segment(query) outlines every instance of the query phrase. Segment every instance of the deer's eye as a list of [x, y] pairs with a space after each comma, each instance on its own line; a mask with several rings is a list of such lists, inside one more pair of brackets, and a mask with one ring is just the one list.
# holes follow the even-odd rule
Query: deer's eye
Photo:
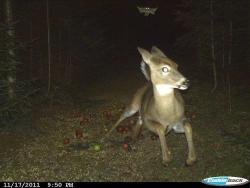
[[167, 67], [163, 67], [162, 70], [163, 73], [168, 73], [169, 72], [169, 68]]

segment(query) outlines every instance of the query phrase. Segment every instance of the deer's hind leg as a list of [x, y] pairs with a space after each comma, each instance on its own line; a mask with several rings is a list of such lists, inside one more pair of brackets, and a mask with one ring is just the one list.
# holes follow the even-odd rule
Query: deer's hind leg
[[115, 124], [114, 124], [110, 130], [104, 137], [102, 140], [103, 140], [108, 137], [109, 137], [111, 133], [121, 122], [127, 118], [132, 116], [133, 115], [137, 112], [138, 112], [141, 105], [141, 100], [143, 95], [148, 88], [149, 88], [150, 84], [146, 83], [144, 86], [137, 90], [137, 91], [133, 97], [133, 98], [129, 105], [127, 106], [122, 114]]
[[136, 123], [135, 127], [133, 129], [132, 137], [133, 141], [137, 141], [136, 140], [138, 137], [141, 131], [143, 125], [141, 116], [139, 114], [139, 116]]
[[112, 127], [107, 134], [103, 137], [102, 141], [108, 137], [109, 137], [112, 131], [117, 128], [120, 123], [127, 118], [133, 115], [138, 111], [139, 107], [138, 105], [134, 105], [133, 103], [129, 105], [128, 105], [120, 117]]
[[184, 121], [184, 126], [183, 126], [184, 128], [187, 141], [188, 147], [188, 157], [186, 161], [186, 165], [190, 166], [191, 165], [196, 161], [196, 157], [193, 141], [192, 134], [192, 130], [191, 125], [188, 121]]

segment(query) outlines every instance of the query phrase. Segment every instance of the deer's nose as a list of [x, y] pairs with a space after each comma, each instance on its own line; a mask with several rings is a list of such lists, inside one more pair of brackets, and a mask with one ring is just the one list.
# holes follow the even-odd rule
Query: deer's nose
[[190, 81], [187, 79], [185, 79], [182, 84], [183, 85], [184, 85], [188, 87], [190, 85]]

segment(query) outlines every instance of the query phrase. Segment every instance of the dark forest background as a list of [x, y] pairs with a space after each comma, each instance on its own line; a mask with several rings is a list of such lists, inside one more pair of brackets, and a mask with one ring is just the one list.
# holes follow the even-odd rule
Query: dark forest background
[[[142, 0], [138, 1], [120, 0], [110, 0], [106, 1], [96, 0], [73, 1], [59, 0], [2, 0], [0, 6], [0, 106], [1, 120], [9, 122], [26, 112], [34, 105], [34, 96], [43, 96], [49, 101], [55, 92], [66, 92], [73, 89], [84, 90], [90, 81], [94, 81], [96, 77], [100, 77], [103, 71], [118, 72], [125, 68], [138, 69], [141, 59], [136, 49], [139, 46], [149, 49], [152, 45], [156, 45], [170, 57], [178, 62], [181, 67], [186, 67], [187, 77], [196, 78], [201, 82], [209, 82], [211, 89], [210, 93], [223, 92], [228, 99], [229, 113], [231, 109], [231, 90], [236, 86], [249, 86], [250, 42], [250, 1], [246, 0], [179, 0], [175, 1], [161, 0]], [[144, 16], [138, 12], [137, 6], [158, 7], [155, 15]]]

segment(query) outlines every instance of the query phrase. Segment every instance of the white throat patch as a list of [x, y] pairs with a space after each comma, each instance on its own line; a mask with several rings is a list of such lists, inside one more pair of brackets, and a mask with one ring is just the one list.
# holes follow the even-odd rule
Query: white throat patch
[[161, 97], [162, 96], [163, 96], [168, 94], [172, 92], [173, 92], [174, 88], [173, 88], [166, 84], [157, 84], [156, 87], [157, 91]]

